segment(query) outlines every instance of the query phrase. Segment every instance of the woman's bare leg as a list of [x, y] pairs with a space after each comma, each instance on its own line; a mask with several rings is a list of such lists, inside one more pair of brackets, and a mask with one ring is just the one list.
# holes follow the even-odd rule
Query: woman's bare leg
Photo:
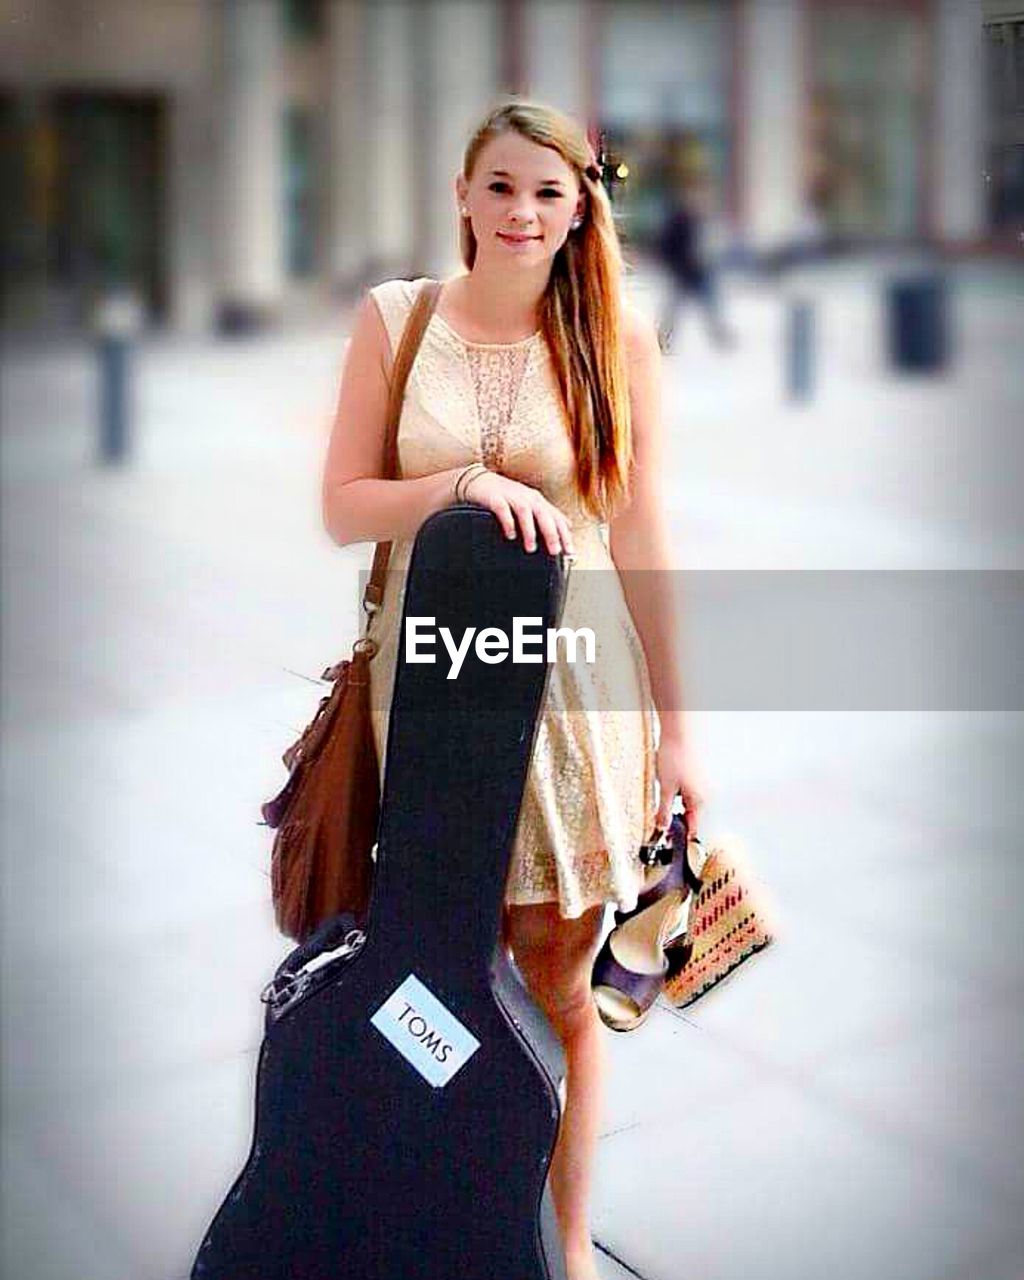
[[559, 1137], [553, 1156], [550, 1174], [552, 1194], [561, 1223], [566, 1251], [569, 1280], [593, 1280], [598, 1274], [594, 1263], [589, 1211], [593, 1165], [602, 1113], [605, 1070], [603, 1037], [596, 1008], [591, 1005], [589, 1011], [563, 1039], [567, 1062], [567, 1081], [566, 1100]]
[[602, 1112], [605, 1071], [605, 1046], [599, 1017], [591, 995], [590, 974], [599, 941], [604, 908], [596, 906], [577, 919], [561, 919], [556, 903], [506, 907], [505, 937], [529, 990], [544, 1011], [563, 1046], [566, 1059], [566, 1100], [549, 1174], [549, 1182], [563, 1240], [569, 1280], [598, 1280], [590, 1229], [590, 1198], [593, 1165]]

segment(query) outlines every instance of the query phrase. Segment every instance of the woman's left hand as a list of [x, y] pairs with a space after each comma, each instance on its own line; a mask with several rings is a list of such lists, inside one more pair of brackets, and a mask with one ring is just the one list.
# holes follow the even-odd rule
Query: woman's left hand
[[685, 738], [678, 735], [662, 736], [657, 752], [656, 771], [659, 787], [659, 803], [654, 824], [660, 829], [666, 828], [670, 822], [673, 802], [677, 794], [681, 795], [686, 814], [688, 832], [691, 837], [697, 835], [704, 804], [705, 786], [703, 777]]

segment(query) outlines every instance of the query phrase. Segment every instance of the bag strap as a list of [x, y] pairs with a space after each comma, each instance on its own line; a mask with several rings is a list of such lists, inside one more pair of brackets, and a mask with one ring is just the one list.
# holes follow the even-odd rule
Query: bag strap
[[[384, 452], [383, 479], [397, 479], [398, 463], [397, 434], [407, 380], [428, 323], [435, 309], [442, 286], [440, 281], [430, 280], [421, 288], [405, 325], [394, 363], [389, 394]], [[370, 576], [363, 594], [363, 609], [371, 618], [383, 601], [385, 575], [392, 545], [391, 541], [377, 542]]]

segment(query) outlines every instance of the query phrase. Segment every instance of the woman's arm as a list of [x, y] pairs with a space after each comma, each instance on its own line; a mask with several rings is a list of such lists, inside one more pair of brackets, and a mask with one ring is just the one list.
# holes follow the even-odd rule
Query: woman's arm
[[342, 375], [339, 397], [323, 474], [322, 507], [324, 526], [338, 545], [413, 537], [429, 515], [449, 505], [454, 497], [454, 483], [462, 468], [455, 468], [412, 480], [383, 480], [384, 449], [391, 360], [389, 339], [375, 301], [367, 292], [357, 310]]
[[609, 547], [614, 562], [621, 575], [625, 597], [645, 651], [651, 679], [652, 694], [662, 728], [662, 739], [685, 737], [680, 647], [675, 614], [677, 578], [664, 509], [662, 482], [666, 465], [661, 398], [662, 358], [654, 326], [641, 312], [627, 305], [625, 319], [629, 389], [635, 461], [632, 501], [609, 524]]

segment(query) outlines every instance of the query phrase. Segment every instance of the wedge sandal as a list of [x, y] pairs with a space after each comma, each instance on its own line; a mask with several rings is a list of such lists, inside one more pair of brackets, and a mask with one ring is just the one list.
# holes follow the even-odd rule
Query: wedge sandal
[[638, 896], [637, 906], [627, 912], [615, 911], [616, 924], [605, 939], [592, 968], [591, 984], [597, 1010], [604, 1024], [614, 1031], [633, 1031], [645, 1021], [668, 977], [668, 960], [663, 951], [664, 941], [678, 931], [685, 919], [685, 902], [692, 886], [700, 884], [700, 879], [689, 859], [688, 846], [700, 842], [688, 840], [685, 819], [678, 813], [658, 840], [641, 849], [641, 857], [649, 867], [667, 866], [667, 870]]

